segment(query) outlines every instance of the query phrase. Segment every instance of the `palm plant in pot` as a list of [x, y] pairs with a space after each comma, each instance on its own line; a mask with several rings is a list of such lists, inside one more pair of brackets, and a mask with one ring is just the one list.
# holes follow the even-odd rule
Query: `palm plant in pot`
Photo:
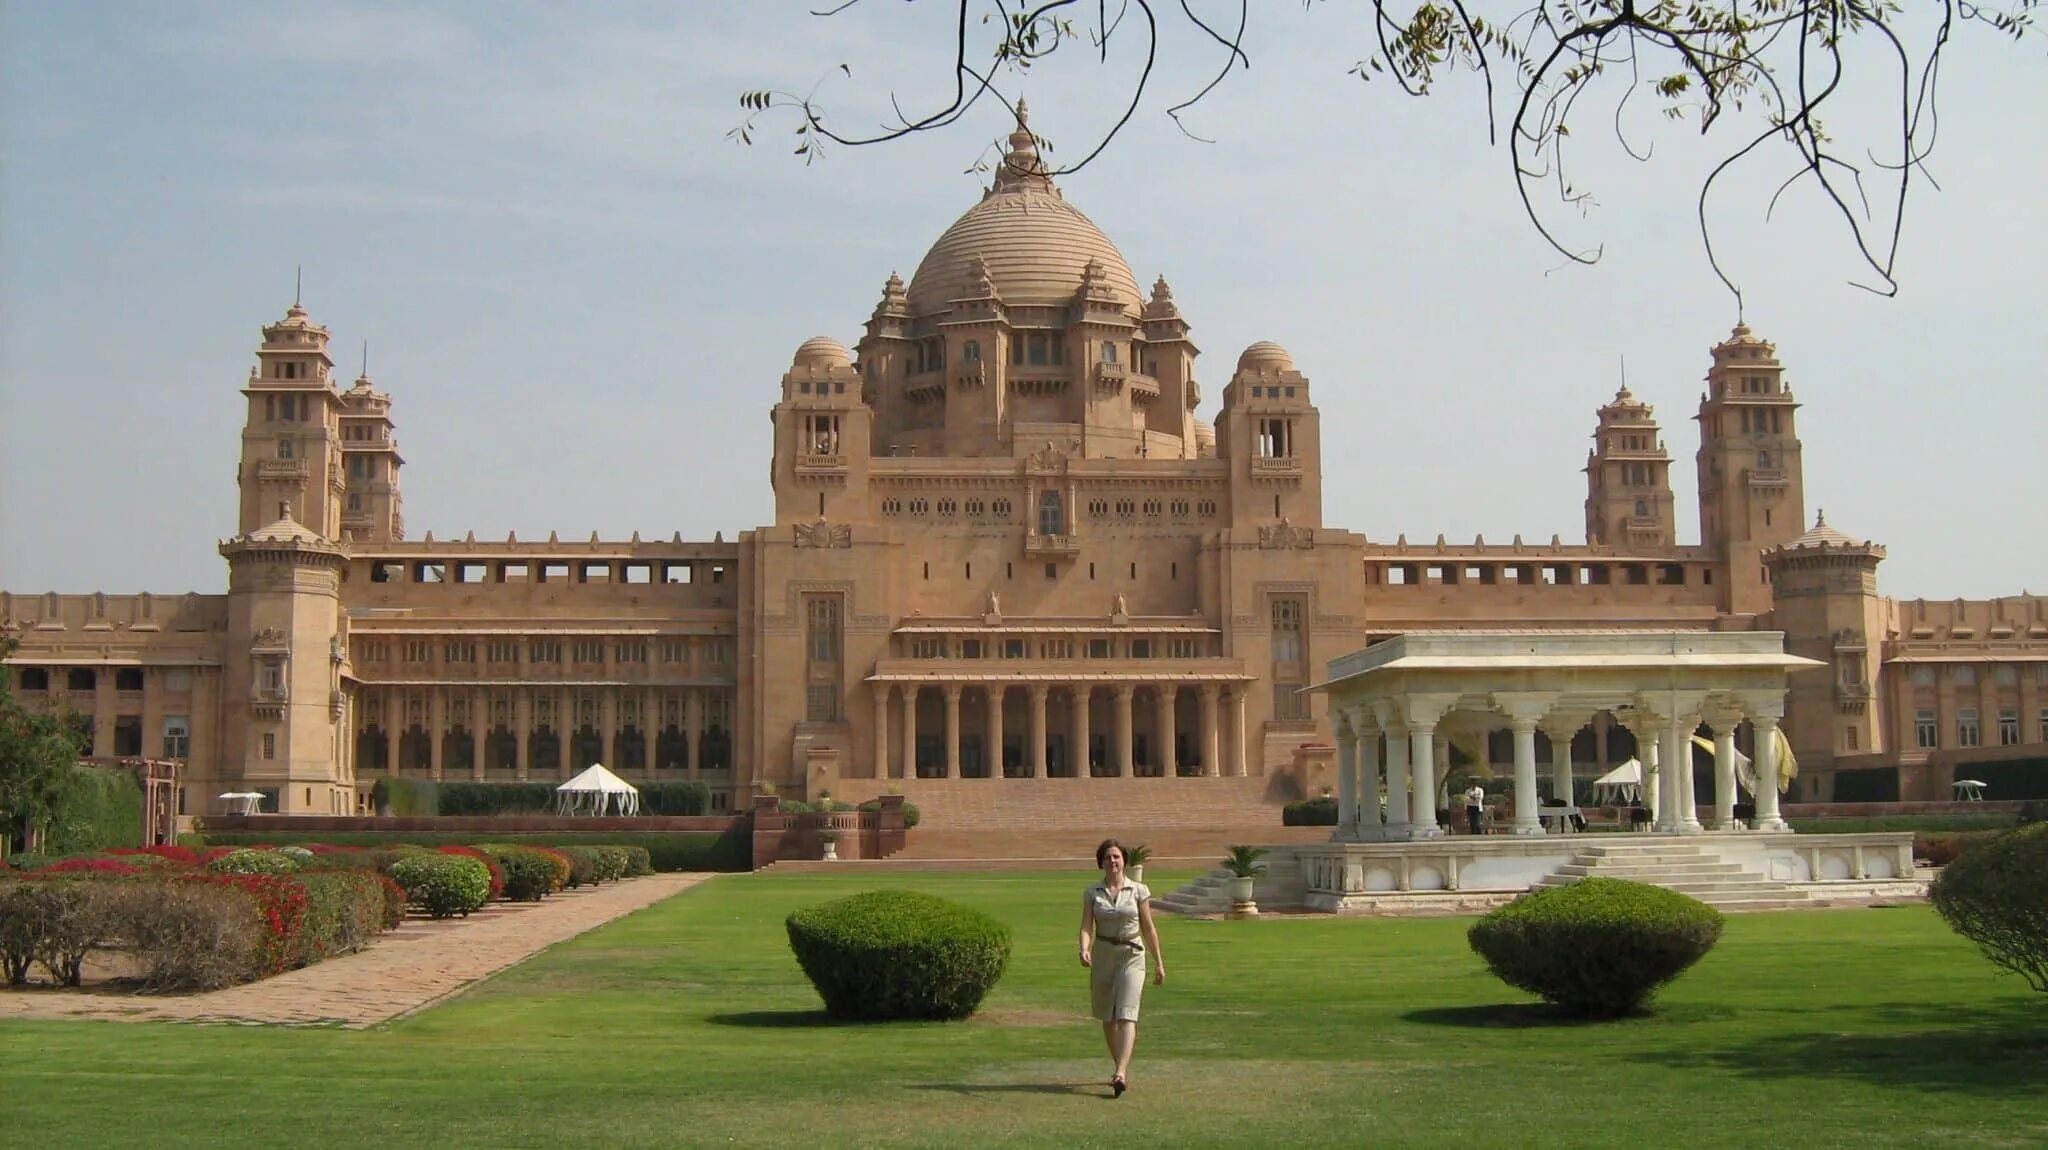
[[1149, 848], [1143, 844], [1136, 844], [1124, 848], [1126, 874], [1132, 882], [1143, 883], [1143, 866], [1149, 855]]
[[1253, 897], [1253, 889], [1257, 876], [1267, 868], [1262, 859], [1269, 853], [1267, 848], [1239, 844], [1227, 846], [1228, 855], [1222, 862], [1231, 875], [1231, 895], [1234, 913], [1256, 913], [1256, 907]]

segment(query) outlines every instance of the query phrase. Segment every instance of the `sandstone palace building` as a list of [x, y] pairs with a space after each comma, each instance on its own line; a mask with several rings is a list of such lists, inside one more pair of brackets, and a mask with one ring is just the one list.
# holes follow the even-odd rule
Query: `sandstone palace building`
[[[407, 537], [393, 399], [366, 377], [340, 384], [325, 329], [297, 304], [267, 328], [246, 381], [236, 532], [219, 546], [228, 574], [225, 594], [0, 593], [0, 618], [23, 642], [12, 661], [21, 693], [89, 718], [93, 754], [183, 759], [182, 813], [206, 815], [222, 791], [261, 790], [284, 814], [362, 811], [376, 779], [553, 780], [600, 760], [628, 779], [703, 779], [724, 811], [766, 782], [793, 796], [982, 786], [990, 799], [1135, 775], [1200, 789], [1196, 776], [1294, 779], [1334, 735], [1314, 684], [1329, 660], [1395, 634], [1444, 630], [1781, 630], [1787, 651], [1826, 665], [1794, 674], [1785, 719], [1806, 795], [1944, 797], [1956, 763], [2048, 753], [2048, 598], [1897, 602], [1878, 594], [1883, 547], [1837, 531], [1808, 508], [1797, 403], [1775, 346], [1742, 326], [1713, 348], [1696, 414], [1699, 543], [1682, 543], [1665, 438], [1652, 408], [1625, 389], [1598, 410], [1585, 470], [1584, 540], [1369, 539], [1323, 520], [1324, 458], [1356, 447], [1318, 417], [1315, 378], [1276, 343], [1258, 342], [1235, 358], [1208, 424], [1190, 324], [1164, 278], [1143, 288], [1118, 250], [1044, 175], [1030, 133], [1020, 127], [990, 189], [936, 240], [907, 283], [890, 274], [854, 348], [820, 337], [797, 346], [772, 412], [774, 521], [725, 541]], [[1627, 729], [1607, 714], [1568, 736], [1582, 776], [1628, 756]], [[1467, 745], [1504, 761], [1505, 743], [1476, 730]]]

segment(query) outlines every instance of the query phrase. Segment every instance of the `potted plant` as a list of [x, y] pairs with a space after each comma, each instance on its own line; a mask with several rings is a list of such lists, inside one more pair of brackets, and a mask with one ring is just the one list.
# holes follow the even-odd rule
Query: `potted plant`
[[1149, 848], [1143, 844], [1135, 844], [1124, 849], [1126, 870], [1127, 875], [1131, 881], [1142, 883], [1144, 863], [1149, 856]]
[[1262, 860], [1269, 849], [1247, 845], [1230, 845], [1223, 864], [1231, 876], [1232, 914], [1256, 914], [1253, 890], [1257, 876], [1267, 868]]
[[837, 861], [836, 846], [840, 832], [828, 827], [820, 831], [819, 837], [822, 847], [822, 861]]

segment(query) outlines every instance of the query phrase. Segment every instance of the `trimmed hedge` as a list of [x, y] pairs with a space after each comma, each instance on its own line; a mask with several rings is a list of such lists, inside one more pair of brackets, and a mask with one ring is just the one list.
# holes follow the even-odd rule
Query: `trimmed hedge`
[[556, 783], [504, 783], [444, 782], [439, 785], [437, 813], [444, 816], [463, 816], [546, 813], [552, 809]]
[[304, 923], [289, 950], [286, 963], [297, 968], [335, 955], [358, 951], [386, 927], [386, 897], [381, 876], [362, 871], [333, 870], [300, 874], [296, 880], [307, 890], [308, 902]]
[[1337, 825], [1339, 810], [1336, 798], [1319, 797], [1286, 804], [1282, 812], [1282, 823], [1286, 826], [1333, 826]]
[[318, 844], [393, 849], [406, 845], [433, 847], [487, 842], [541, 847], [604, 845], [638, 845], [649, 852], [651, 866], [657, 871], [744, 871], [752, 868], [752, 830], [743, 819], [735, 828], [718, 834], [702, 833], [587, 832], [495, 834], [483, 839], [475, 832], [343, 832], [235, 831], [183, 837], [189, 847], [197, 836], [214, 845], [251, 845]]
[[502, 844], [487, 844], [478, 848], [496, 861], [505, 874], [504, 894], [509, 900], [530, 902], [539, 901], [559, 888], [556, 884], [558, 858], [547, 852], [530, 847]]
[[205, 864], [206, 870], [227, 874], [245, 874], [286, 875], [298, 872], [301, 868], [300, 860], [281, 851], [244, 848], [233, 850]]
[[1532, 892], [1483, 916], [1468, 932], [1468, 942], [1501, 980], [1578, 1013], [1596, 1017], [1614, 1017], [1637, 1012], [1657, 990], [1700, 960], [1720, 938], [1724, 917], [1707, 905], [1675, 891], [1616, 879], [1588, 878], [1570, 885]]
[[423, 853], [399, 859], [391, 868], [390, 875], [406, 892], [409, 901], [422, 907], [433, 918], [463, 917], [484, 906], [490, 897], [491, 875], [485, 864], [474, 858], [452, 855]]
[[[914, 803], [905, 800], [901, 808], [906, 830], [917, 827], [921, 819], [921, 813]], [[855, 809], [865, 812], [879, 812], [881, 804], [879, 799], [873, 799], [858, 803]]]
[[1929, 888], [1930, 901], [1953, 929], [1976, 944], [1992, 962], [2022, 976], [2035, 991], [2048, 992], [2048, 824], [2034, 824], [1978, 843], [1943, 869]]
[[979, 911], [929, 895], [910, 891], [874, 891], [800, 910], [787, 917], [786, 929], [797, 960], [834, 1017], [863, 1020], [957, 1019], [969, 1016], [1004, 973], [1013, 943], [1009, 929]]

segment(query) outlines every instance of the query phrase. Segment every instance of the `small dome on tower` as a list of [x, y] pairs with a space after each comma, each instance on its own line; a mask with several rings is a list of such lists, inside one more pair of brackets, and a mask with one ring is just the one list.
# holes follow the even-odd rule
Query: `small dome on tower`
[[1246, 348], [1239, 358], [1237, 367], [1240, 372], [1274, 373], [1294, 370], [1294, 364], [1289, 353], [1279, 344], [1269, 341], [1259, 341]]
[[851, 359], [849, 351], [839, 342], [827, 336], [818, 336], [805, 341], [797, 350], [794, 357], [794, 366], [816, 368], [843, 367], [850, 366]]
[[1197, 419], [1194, 424], [1194, 436], [1197, 458], [1213, 458], [1216, 453], [1215, 431], [1213, 425]]
[[1815, 525], [1799, 536], [1785, 544], [1785, 548], [1830, 547], [1860, 546], [1860, 542], [1826, 523], [1824, 511], [1818, 511]]

